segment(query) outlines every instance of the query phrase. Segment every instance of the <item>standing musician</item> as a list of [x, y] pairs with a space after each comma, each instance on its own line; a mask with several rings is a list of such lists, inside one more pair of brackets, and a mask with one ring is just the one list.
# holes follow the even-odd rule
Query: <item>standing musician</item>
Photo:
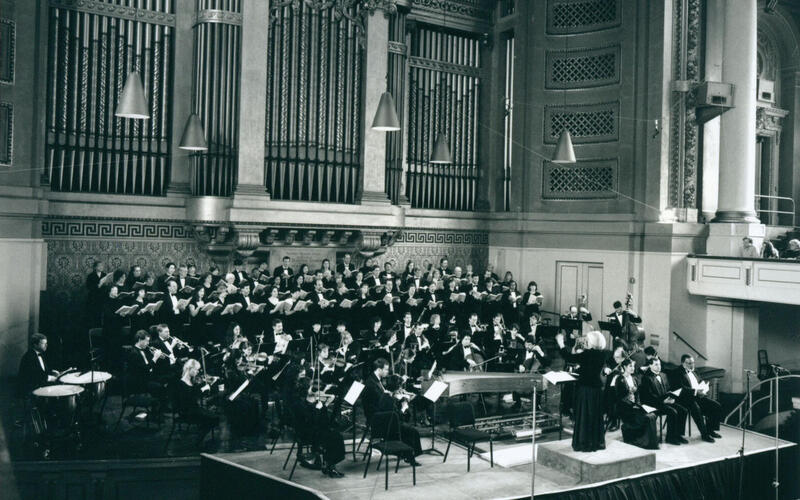
[[633, 329], [632, 326], [641, 323], [642, 319], [631, 309], [631, 296], [629, 293], [625, 306], [619, 301], [613, 302], [614, 312], [607, 314], [608, 322], [612, 324], [619, 329], [617, 335], [614, 340], [616, 342], [623, 342], [627, 351], [637, 340], [632, 334]]

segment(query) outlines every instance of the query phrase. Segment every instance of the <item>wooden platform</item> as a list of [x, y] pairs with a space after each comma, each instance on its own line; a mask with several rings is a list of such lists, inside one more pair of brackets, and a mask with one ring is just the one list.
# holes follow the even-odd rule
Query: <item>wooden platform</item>
[[587, 484], [655, 471], [656, 467], [656, 451], [639, 448], [615, 439], [607, 442], [606, 449], [598, 452], [577, 452], [572, 449], [571, 438], [539, 445], [537, 452], [537, 463], [541, 465], [566, 472], [570, 476], [577, 478], [580, 483]]
[[[472, 457], [471, 473], [466, 472], [466, 451], [454, 445], [445, 464], [440, 456], [424, 455], [417, 459], [423, 465], [417, 468], [417, 484], [413, 487], [410, 467], [401, 463], [398, 474], [390, 470], [388, 491], [384, 491], [384, 470], [376, 471], [377, 456], [373, 461], [367, 477], [363, 479], [364, 461], [353, 462], [351, 454], [337, 467], [346, 477], [339, 479], [330, 479], [319, 471], [297, 468], [293, 480], [332, 499], [358, 500], [377, 497], [389, 499], [426, 498], [446, 499], [453, 498], [512, 498], [530, 495], [531, 463], [504, 467], [497, 464], [492, 469], [487, 461], [477, 454]], [[735, 457], [741, 444], [741, 432], [736, 429], [724, 426], [720, 431], [724, 438], [713, 444], [702, 442], [698, 436], [691, 436], [689, 444], [678, 446], [663, 444], [658, 451], [641, 450], [622, 443], [619, 431], [606, 435], [607, 450], [591, 454], [583, 459], [610, 471], [616, 462], [622, 464], [628, 451], [644, 455], [644, 460], [654, 460], [654, 465], [649, 472], [627, 469], [632, 463], [626, 462], [624, 477], [639, 474], [652, 474]], [[542, 447], [539, 447], [535, 481], [537, 494], [562, 491], [583, 487], [602, 479], [590, 471], [585, 474], [556, 464], [547, 465], [542, 458]], [[246, 467], [287, 480], [292, 461], [285, 470], [281, 469], [289, 449], [281, 449], [270, 455], [267, 451], [216, 455]], [[774, 449], [774, 438], [748, 431], [745, 446], [746, 454], [760, 453]], [[549, 443], [556, 450], [561, 450], [568, 439]], [[444, 450], [444, 443], [437, 439], [437, 448]], [[423, 448], [429, 446], [429, 439], [423, 438]], [[781, 447], [794, 445], [781, 440]]]

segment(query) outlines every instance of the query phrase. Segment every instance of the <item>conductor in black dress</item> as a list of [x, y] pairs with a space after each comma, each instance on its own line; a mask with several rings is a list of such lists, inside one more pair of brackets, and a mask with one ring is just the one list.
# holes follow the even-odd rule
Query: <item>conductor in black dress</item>
[[601, 333], [596, 331], [591, 331], [581, 338], [572, 349], [565, 347], [564, 333], [557, 334], [556, 339], [562, 356], [566, 361], [580, 364], [579, 376], [576, 383], [574, 406], [575, 423], [572, 444], [572, 448], [576, 451], [593, 451], [605, 449], [603, 409], [603, 393], [601, 375], [606, 356], [605, 349], [605, 339]]

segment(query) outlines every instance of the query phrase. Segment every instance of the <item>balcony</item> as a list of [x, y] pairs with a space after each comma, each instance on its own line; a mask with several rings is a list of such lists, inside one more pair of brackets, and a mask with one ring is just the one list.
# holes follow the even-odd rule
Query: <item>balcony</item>
[[800, 305], [800, 262], [792, 260], [775, 260], [722, 257], [702, 255], [689, 255], [687, 269], [687, 289], [690, 294], [731, 299]]

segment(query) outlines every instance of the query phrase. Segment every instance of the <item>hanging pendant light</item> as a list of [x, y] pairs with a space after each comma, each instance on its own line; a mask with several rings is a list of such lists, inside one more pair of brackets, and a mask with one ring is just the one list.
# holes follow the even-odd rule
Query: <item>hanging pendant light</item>
[[197, 115], [193, 113], [188, 117], [180, 143], [179, 148], [184, 150], [195, 151], [207, 151], [208, 148], [203, 127]]
[[434, 164], [452, 164], [452, 158], [446, 138], [441, 132], [434, 143], [434, 147], [430, 162]]
[[150, 118], [148, 104], [145, 98], [141, 78], [138, 72], [134, 71], [129, 74], [119, 99], [115, 114], [118, 117], [143, 120]]
[[395, 102], [390, 92], [384, 92], [381, 97], [372, 124], [371, 129], [378, 131], [399, 131], [401, 127], [396, 111]]
[[560, 135], [554, 155], [551, 161], [554, 163], [563, 164], [572, 164], [576, 163], [576, 159], [571, 136], [568, 130], [564, 128]]

